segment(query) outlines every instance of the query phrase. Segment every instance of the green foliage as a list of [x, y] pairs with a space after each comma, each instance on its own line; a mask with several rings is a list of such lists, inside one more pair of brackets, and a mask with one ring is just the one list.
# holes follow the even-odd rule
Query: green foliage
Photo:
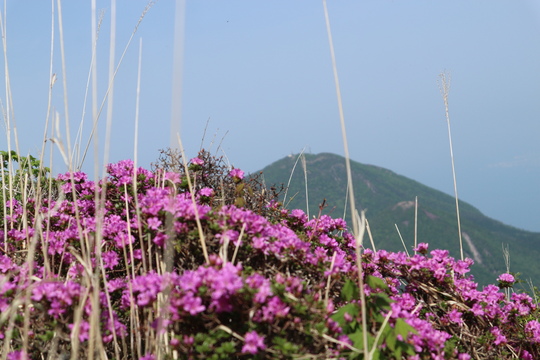
[[19, 156], [16, 152], [12, 150], [11, 152], [4, 151], [0, 151], [0, 155], [2, 166], [4, 172], [10, 173], [10, 162], [18, 162], [18, 168], [13, 176], [16, 178], [21, 178], [27, 175], [32, 179], [36, 180], [39, 178], [46, 178], [50, 172], [50, 169], [47, 167], [42, 167], [40, 161], [36, 158], [31, 155], [25, 157]]
[[[349, 359], [364, 359], [364, 351], [371, 351], [373, 355], [372, 359], [400, 359], [405, 355], [415, 355], [414, 347], [406, 342], [411, 333], [416, 333], [413, 327], [409, 325], [402, 319], [396, 319], [391, 323], [385, 317], [391, 310], [392, 301], [384, 292], [376, 292], [388, 288], [382, 279], [369, 275], [366, 279], [366, 285], [375, 291], [366, 300], [368, 333], [364, 334], [361, 316], [362, 309], [359, 298], [360, 291], [357, 284], [350, 280], [345, 283], [341, 292], [341, 297], [347, 304], [341, 307], [332, 317], [340, 326], [352, 342], [353, 349], [349, 354]], [[364, 335], [367, 339], [368, 349], [364, 349]]]
[[223, 360], [230, 359], [233, 353], [235, 353], [237, 344], [234, 340], [231, 340], [230, 334], [220, 329], [210, 333], [198, 333], [194, 338], [194, 349], [200, 358], [215, 360]]
[[273, 338], [273, 349], [287, 357], [298, 353], [300, 349], [299, 346], [289, 341], [285, 338], [277, 336]]
[[[22, 201], [24, 196], [29, 197], [33, 197], [37, 188], [45, 189], [49, 179], [49, 175], [51, 171], [48, 167], [43, 167], [38, 159], [31, 155], [25, 156], [21, 156], [13, 151], [0, 151], [0, 163], [2, 167], [0, 175], [0, 180], [3, 188], [0, 192], [0, 213], [3, 217], [4, 205], [11, 195], [15, 200]], [[4, 194], [8, 197], [4, 200]]]

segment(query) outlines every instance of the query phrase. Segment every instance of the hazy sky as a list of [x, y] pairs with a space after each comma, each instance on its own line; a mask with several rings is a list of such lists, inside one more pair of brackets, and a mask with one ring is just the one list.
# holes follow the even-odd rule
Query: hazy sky
[[[447, 129], [443, 102], [437, 83], [439, 73], [446, 71], [452, 76], [449, 100], [459, 196], [491, 217], [520, 228], [540, 231], [540, 16], [539, 1], [477, 0], [407, 0], [329, 0], [328, 7], [333, 36], [352, 160], [382, 166], [452, 195], [453, 188]], [[189, 158], [196, 155], [208, 120], [203, 146], [225, 156], [236, 166], [252, 173], [285, 156], [302, 151], [344, 154], [322, 2], [317, 0], [221, 1], [187, 1], [185, 7], [182, 100], [182, 117], [181, 136]], [[109, 160], [114, 161], [134, 157], [134, 133], [139, 45], [142, 37], [142, 54], [138, 157], [140, 165], [147, 166], [159, 156], [157, 150], [169, 146], [171, 123], [175, 4], [172, 0], [158, 1], [145, 15], [122, 62], [115, 81]], [[21, 152], [39, 154], [47, 115], [51, 38], [51, 2], [35, 1], [8, 1], [6, 19], [8, 60], [15, 117]], [[62, 6], [70, 126], [72, 146], [83, 112], [86, 87], [92, 57], [91, 2], [65, 1]], [[98, 0], [96, 9], [104, 11], [97, 47], [98, 102], [100, 106], [107, 90], [112, 3]], [[116, 47], [114, 64], [117, 64], [147, 1], [123, 0], [116, 4]], [[58, 76], [52, 92], [53, 111], [58, 113], [63, 144], [67, 144], [58, 21], [54, 24], [53, 72]], [[83, 149], [91, 131], [92, 98], [88, 96], [82, 142]], [[107, 105], [99, 120], [98, 138], [101, 150], [106, 137]], [[55, 172], [66, 170], [57, 150], [54, 154]], [[89, 155], [82, 169], [94, 173], [94, 157]], [[6, 137], [0, 138], [0, 148], [7, 148]], [[6, 109], [5, 90], [1, 91], [2, 106]]]

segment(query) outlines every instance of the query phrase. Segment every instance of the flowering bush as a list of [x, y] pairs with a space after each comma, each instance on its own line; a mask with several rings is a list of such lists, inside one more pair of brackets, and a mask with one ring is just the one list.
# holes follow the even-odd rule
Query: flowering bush
[[[427, 244], [419, 244], [414, 255], [362, 249], [357, 263], [354, 237], [346, 229], [346, 222], [325, 215], [309, 220], [302, 210], [285, 210], [276, 201], [268, 201], [263, 212], [257, 204], [260, 200], [239, 169], [223, 170], [219, 183], [212, 178], [212, 160], [201, 155], [189, 161], [188, 172], [170, 172], [162, 167], [151, 171], [135, 167], [130, 160], [108, 165], [108, 178], [91, 182], [84, 173], [59, 174], [60, 196], [7, 201], [0, 232], [0, 352], [10, 359], [58, 358], [72, 354], [75, 358], [170, 359], [213, 359], [362, 358], [445, 359], [540, 358], [540, 327], [537, 303], [528, 294], [507, 292], [516, 280], [511, 274], [501, 274], [498, 286], [490, 285], [480, 289], [468, 272], [473, 260], [454, 260], [446, 250], [430, 250]], [[366, 298], [362, 304], [361, 289]]]

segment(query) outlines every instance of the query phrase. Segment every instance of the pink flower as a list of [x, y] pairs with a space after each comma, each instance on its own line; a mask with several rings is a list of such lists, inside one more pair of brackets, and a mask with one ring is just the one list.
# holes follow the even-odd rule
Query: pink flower
[[[80, 341], [83, 342], [89, 339], [89, 335], [90, 325], [87, 321], [82, 320], [80, 323], [78, 331], [79, 332], [78, 336]], [[69, 329], [70, 328], [72, 336], [75, 331], [75, 324], [68, 324]]]
[[210, 197], [212, 196], [214, 192], [213, 189], [207, 187], [200, 189], [199, 194], [202, 196]]
[[190, 163], [201, 166], [204, 165], [204, 160], [201, 159], [197, 157], [190, 159]]
[[234, 168], [229, 172], [229, 176], [230, 176], [236, 179], [241, 180], [244, 178], [244, 172], [242, 170]]
[[497, 345], [505, 344], [507, 343], [507, 339], [506, 336], [503, 335], [498, 327], [493, 327], [491, 330], [492, 335], [496, 336], [495, 337], [495, 339], [494, 344]]
[[165, 173], [165, 180], [168, 180], [174, 183], [180, 183], [181, 181], [180, 175], [177, 173], [172, 172], [169, 172]]
[[157, 230], [162, 223], [157, 217], [151, 217], [147, 219], [148, 226], [149, 228], [155, 230]]
[[501, 274], [497, 279], [500, 288], [505, 288], [512, 287], [513, 283], [514, 285], [515, 280], [514, 276], [508, 273], [503, 273], [505, 274]]
[[246, 354], [247, 353], [253, 354], [257, 354], [259, 350], [264, 350], [266, 347], [264, 343], [264, 336], [258, 335], [256, 331], [252, 331], [245, 334], [245, 343], [243, 347], [242, 348], [242, 353]]
[[7, 358], [9, 360], [25, 360], [30, 359], [24, 350], [19, 350], [15, 351], [8, 353]]
[[[347, 335], [340, 335], [338, 338], [339, 341], [344, 344], [353, 345], [353, 343]], [[345, 345], [341, 345], [340, 343], [340, 348], [346, 348]]]
[[193, 316], [205, 310], [207, 308], [202, 304], [202, 300], [200, 297], [196, 297], [190, 292], [189, 291], [183, 299], [182, 298], [183, 308], [184, 310]]
[[[157, 274], [153, 272], [150, 272], [145, 275], [138, 276], [132, 280], [132, 289], [136, 304], [141, 307], [151, 306], [156, 300], [159, 292], [163, 291], [162, 280], [162, 276]], [[129, 294], [129, 291], [127, 289], [123, 292]]]
[[525, 331], [528, 335], [530, 339], [533, 343], [540, 343], [540, 323], [536, 320], [530, 320], [525, 326]]
[[118, 254], [114, 251], [109, 251], [102, 253], [102, 255], [103, 265], [105, 269], [112, 269], [118, 265], [119, 263], [119, 258]]
[[290, 308], [277, 296], [273, 296], [268, 302], [267, 305], [262, 308], [262, 321], [272, 322], [276, 318], [282, 318], [286, 316], [289, 312]]
[[422, 254], [427, 254], [428, 250], [428, 244], [426, 243], [419, 243], [417, 247], [413, 250]]
[[462, 313], [455, 309], [452, 309], [447, 315], [448, 319], [452, 322], [458, 324], [463, 324]]
[[154, 360], [157, 358], [152, 354], [146, 354], [146, 355], [140, 358], [140, 360]]
[[505, 274], [500, 275], [497, 280], [499, 281], [514, 282], [515, 280], [514, 276], [510, 274], [506, 273], [503, 273]]
[[308, 220], [308, 218], [304, 211], [300, 209], [294, 209], [293, 211], [292, 209], [290, 216], [293, 218], [298, 219], [296, 220], [303, 224], [307, 222]]

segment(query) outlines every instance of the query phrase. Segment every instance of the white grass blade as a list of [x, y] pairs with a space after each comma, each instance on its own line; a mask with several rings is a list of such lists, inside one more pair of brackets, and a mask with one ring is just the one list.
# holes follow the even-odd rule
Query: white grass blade
[[61, 2], [60, 0], [57, 0], [58, 19], [58, 23], [59, 37], [61, 57], [62, 67], [62, 78], [64, 106], [64, 113], [66, 136], [67, 146], [65, 159], [67, 156], [66, 165], [68, 166], [69, 172], [73, 170], [72, 162], [71, 149], [70, 133], [69, 114], [68, 98], [67, 77], [67, 73], [65, 57], [64, 37], [63, 26], [63, 22]]
[[[418, 198], [416, 195], [415, 200], [415, 215], [414, 234], [414, 248], [417, 248], [417, 239], [418, 221]], [[416, 254], [416, 251], [415, 252]]]
[[457, 223], [458, 227], [458, 232], [460, 251], [461, 260], [464, 260], [462, 237], [461, 225], [460, 216], [458, 195], [456, 175], [451, 132], [448, 97], [449, 95], [450, 81], [449, 76], [444, 72], [439, 75], [440, 79], [439, 87], [442, 95], [445, 107], [445, 115], [448, 129], [448, 133], [450, 148], [450, 152], [452, 169], [454, 189], [456, 208]]
[[362, 314], [363, 344], [364, 354], [367, 355], [367, 360], [371, 359], [368, 349], [367, 331], [368, 332], [367, 324], [363, 278], [363, 273], [361, 255], [361, 246], [365, 228], [365, 215], [362, 210], [360, 220], [356, 209], [349, 154], [342, 100], [340, 88], [335, 55], [332, 37], [326, 0], [323, 0], [325, 18], [333, 69], [338, 105], [346, 162], [347, 178], [350, 197], [350, 205], [352, 217], [353, 232], [357, 242], [356, 247], [356, 251], [357, 261], [359, 290], [361, 299]]
[[183, 70], [184, 48], [185, 9], [185, 0], [177, 0], [176, 3], [175, 20], [174, 35], [173, 72], [172, 95], [172, 102], [170, 132], [170, 148], [174, 149], [177, 148], [178, 142], [176, 136], [181, 133], [182, 105], [182, 88]]
[[[142, 38], [140, 38], [139, 49], [138, 75], [137, 76], [136, 100], [135, 124], [134, 145], [134, 168], [137, 169], [138, 159], [138, 148], [139, 126], [139, 121], [140, 99], [140, 88], [141, 78], [142, 56]], [[136, 181], [133, 182], [136, 183]]]
[[[85, 160], [87, 155], [88, 149], [96, 131], [97, 130], [98, 120], [104, 107], [106, 100], [107, 102], [109, 92], [111, 92], [113, 85], [110, 81], [108, 87], [106, 93], [98, 110], [95, 116], [94, 115], [93, 127], [88, 140], [79, 165], [78, 168], [81, 168]], [[134, 36], [138, 29], [144, 17], [150, 9], [154, 2], [149, 2], [143, 11], [124, 49], [117, 65], [114, 71], [111, 82], [114, 82], [114, 78], [115, 79], [120, 67], [132, 41]]]
[[[114, 79], [116, 74], [115, 67], [116, 30], [116, 0], [111, 0], [111, 7], [110, 41], [109, 54], [109, 90], [107, 93], [106, 127], [103, 160], [104, 165], [108, 164], [110, 145], [111, 130], [112, 126], [114, 95]], [[104, 172], [103, 176], [105, 176]]]
[[309, 197], [308, 184], [307, 171], [307, 167], [306, 163], [305, 154], [302, 154], [301, 159], [301, 161], [303, 169], [305, 185], [306, 206], [306, 212], [308, 219], [310, 218], [309, 205]]
[[407, 254], [407, 256], [410, 256], [405, 243], [398, 226], [399, 225], [395, 224], [395, 227], [397, 231], [401, 241], [404, 249]]
[[305, 148], [303, 148], [301, 152], [297, 158], [293, 167], [290, 174], [288, 182], [286, 187], [284, 196], [283, 201], [284, 206], [287, 207], [286, 198], [287, 200], [288, 191], [295, 169], [303, 154], [305, 150]]

